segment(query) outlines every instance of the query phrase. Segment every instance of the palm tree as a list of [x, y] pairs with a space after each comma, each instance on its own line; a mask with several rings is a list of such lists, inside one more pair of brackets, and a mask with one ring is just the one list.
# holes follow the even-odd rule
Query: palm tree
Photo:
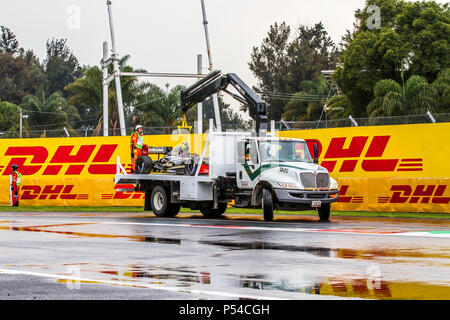
[[[97, 126], [97, 132], [93, 135], [97, 135], [103, 121], [103, 99], [102, 72], [99, 67], [96, 66], [83, 69], [83, 77], [76, 80], [64, 88], [73, 94], [68, 101], [77, 106], [80, 111], [84, 116], [85, 125]], [[143, 93], [148, 84], [139, 82], [137, 77], [121, 77], [121, 85], [126, 123], [131, 127], [131, 107], [136, 104]], [[113, 135], [120, 135], [119, 124], [119, 119], [115, 86], [115, 82], [111, 82], [108, 93], [109, 119], [109, 126], [112, 130]], [[135, 70], [127, 64], [131, 56], [127, 55], [119, 59], [119, 65], [122, 72], [140, 72], [146, 70]], [[114, 72], [112, 64], [109, 68], [110, 75]]]
[[[42, 131], [46, 132], [49, 131], [51, 136], [56, 134], [54, 132], [61, 130], [65, 128], [70, 132], [71, 136], [77, 135], [76, 131], [73, 129], [81, 119], [76, 108], [68, 103], [66, 99], [59, 93], [55, 93], [45, 99], [44, 95], [41, 99], [32, 95], [24, 96], [21, 106], [24, 110], [24, 114], [28, 114], [29, 131]], [[60, 133], [56, 133], [57, 136]]]
[[408, 79], [403, 87], [395, 81], [390, 79], [381, 80], [374, 86], [374, 94], [375, 98], [367, 105], [367, 114], [371, 117], [394, 116], [424, 114], [428, 111], [433, 112], [439, 110], [439, 93], [435, 86], [428, 83], [424, 77], [415, 75]]
[[177, 120], [183, 116], [180, 105], [180, 96], [183, 86], [176, 86], [170, 90], [167, 84], [166, 91], [154, 84], [147, 84], [147, 86], [144, 94], [140, 95], [136, 104], [133, 108], [133, 113], [136, 117], [136, 122], [146, 127], [172, 127], [177, 125]]
[[294, 94], [284, 108], [284, 112], [282, 118], [289, 121], [308, 121], [319, 120], [324, 107], [327, 102], [328, 95], [330, 92], [330, 88], [327, 82], [323, 77], [318, 82], [310, 81], [302, 81], [300, 84], [301, 91]]
[[371, 117], [377, 117], [398, 115], [402, 115], [405, 113], [404, 106], [404, 95], [403, 90], [400, 84], [395, 81], [391, 79], [380, 80], [375, 86], [374, 89], [374, 94], [375, 98], [368, 104], [367, 109], [367, 114]]
[[436, 79], [432, 84], [432, 85], [437, 92], [439, 96], [438, 101], [438, 105], [435, 110], [440, 113], [450, 113], [450, 67], [441, 71], [438, 75]]
[[[4, 101], [0, 101], [0, 127], [1, 137], [8, 138], [19, 138], [19, 130], [20, 110], [18, 106], [12, 103]], [[22, 125], [23, 127], [23, 131], [26, 132], [27, 130], [27, 121], [25, 118]]]
[[98, 119], [101, 115], [102, 105], [102, 71], [97, 67], [83, 68], [83, 76], [65, 87], [66, 90], [72, 93], [68, 101], [71, 104], [77, 106], [79, 112], [82, 116], [84, 126], [88, 127], [97, 125]]
[[330, 119], [342, 119], [348, 117], [350, 114], [351, 107], [351, 103], [349, 99], [346, 95], [337, 95], [330, 98], [327, 103], [327, 117]]

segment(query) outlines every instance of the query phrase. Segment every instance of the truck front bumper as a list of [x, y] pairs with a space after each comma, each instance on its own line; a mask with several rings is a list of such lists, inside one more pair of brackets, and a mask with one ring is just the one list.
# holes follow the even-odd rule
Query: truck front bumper
[[327, 190], [313, 191], [301, 190], [279, 189], [274, 189], [275, 194], [279, 203], [288, 203], [295, 204], [293, 203], [304, 204], [309, 204], [313, 201], [320, 201], [324, 204], [332, 203], [338, 201], [339, 197], [339, 190]]

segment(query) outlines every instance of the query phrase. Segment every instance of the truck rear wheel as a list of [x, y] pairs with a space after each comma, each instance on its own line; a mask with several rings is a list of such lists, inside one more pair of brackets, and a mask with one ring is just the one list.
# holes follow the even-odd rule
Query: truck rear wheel
[[318, 212], [320, 220], [321, 221], [329, 221], [331, 206], [330, 204], [323, 204], [322, 206], [318, 208]]
[[218, 203], [218, 207], [217, 209], [213, 209], [212, 206], [204, 207], [200, 207], [200, 212], [206, 217], [211, 217], [211, 218], [215, 217], [219, 217], [224, 214], [227, 208], [228, 204], [229, 203]]
[[151, 173], [153, 165], [153, 163], [152, 159], [148, 156], [140, 156], [136, 161], [136, 173], [139, 174], [147, 174]]
[[271, 191], [265, 188], [262, 191], [262, 208], [265, 222], [266, 221], [273, 221], [274, 216], [273, 207], [273, 202], [272, 195]]
[[169, 198], [167, 190], [163, 186], [158, 186], [153, 189], [151, 196], [151, 207], [154, 214], [159, 217], [172, 217], [179, 213], [179, 207], [176, 213], [177, 207], [175, 204], [171, 204]]

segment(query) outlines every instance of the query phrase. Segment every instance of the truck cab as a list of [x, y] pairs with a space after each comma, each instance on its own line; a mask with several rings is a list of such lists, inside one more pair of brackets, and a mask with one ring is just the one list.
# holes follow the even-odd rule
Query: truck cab
[[251, 191], [250, 205], [256, 207], [262, 207], [267, 221], [273, 219], [273, 209], [293, 211], [317, 209], [321, 219], [327, 220], [330, 213], [330, 204], [338, 200], [338, 183], [329, 176], [328, 170], [317, 164], [317, 155], [313, 158], [310, 153], [307, 143], [303, 139], [268, 137], [253, 137], [240, 140], [237, 145], [236, 182], [238, 189]]

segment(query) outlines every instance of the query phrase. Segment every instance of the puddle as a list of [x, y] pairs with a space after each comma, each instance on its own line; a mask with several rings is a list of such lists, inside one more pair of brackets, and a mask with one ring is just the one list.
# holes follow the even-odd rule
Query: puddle
[[389, 282], [379, 278], [363, 277], [359, 275], [348, 274], [339, 276], [304, 279], [280, 278], [274, 279], [262, 274], [239, 275], [225, 274], [214, 272], [209, 272], [207, 267], [201, 272], [191, 270], [187, 268], [169, 268], [162, 266], [155, 267], [133, 266], [124, 271], [116, 271], [112, 268], [99, 272], [105, 275], [114, 276], [111, 280], [130, 281], [130, 285], [139, 287], [139, 282], [143, 281], [147, 284], [159, 284], [180, 287], [188, 287], [195, 284], [200, 284], [213, 288], [218, 283], [220, 287], [241, 288], [268, 291], [275, 290], [296, 293], [353, 298], [376, 299], [446, 300], [450, 299], [450, 286], [417, 282]]
[[[421, 250], [397, 249], [382, 248], [364, 249], [332, 248], [307, 246], [287, 245], [260, 241], [246, 242], [224, 241], [215, 241], [201, 240], [197, 243], [208, 245], [222, 247], [234, 250], [276, 250], [292, 252], [301, 252], [310, 254], [321, 257], [332, 257], [346, 259], [360, 259], [369, 260], [390, 257], [423, 258], [431, 258], [450, 259], [450, 254], [447, 252], [426, 252]], [[54, 230], [55, 227], [91, 226], [96, 224], [90, 223], [69, 223], [67, 224], [59, 224], [35, 226], [0, 226], [0, 230], [7, 230], [27, 232], [40, 232], [65, 235], [77, 237], [96, 238], [124, 239], [132, 241], [164, 244], [177, 245], [182, 245], [182, 240], [178, 238], [171, 238], [151, 236], [142, 236], [85, 232]], [[186, 242], [192, 243], [190, 240]]]
[[[277, 275], [282, 278], [271, 278], [266, 274], [240, 274], [238, 269], [235, 274], [225, 274], [213, 272], [207, 267], [198, 267], [194, 270], [188, 267], [175, 267], [142, 265], [138, 264], [129, 266], [99, 265], [84, 263], [77, 264], [73, 263], [60, 265], [36, 266], [30, 264], [21, 266], [33, 269], [49, 269], [64, 273], [68, 266], [73, 267], [79, 267], [87, 279], [94, 279], [93, 283], [98, 283], [94, 280], [119, 280], [127, 285], [139, 287], [139, 283], [185, 287], [201, 284], [213, 289], [218, 283], [231, 288], [246, 288], [258, 290], [276, 290], [317, 295], [327, 295], [339, 297], [354, 297], [376, 299], [450, 300], [450, 287], [447, 282], [440, 285], [418, 282], [389, 282], [382, 279], [374, 279], [360, 275], [341, 275], [330, 277], [311, 277], [303, 280], [290, 278], [286, 275]], [[308, 246], [279, 244], [274, 242], [254, 241], [246, 242], [240, 241], [186, 240], [186, 249], [196, 244], [225, 248], [231, 250], [274, 250], [305, 253], [324, 258], [355, 259], [370, 260], [396, 257], [422, 259], [429, 258], [450, 259], [449, 252], [420, 249], [366, 248], [362, 249], [342, 248], [332, 248]], [[124, 239], [128, 241], [133, 241], [181, 246], [184, 242], [178, 238], [161, 237], [148, 235], [140, 236], [121, 234], [95, 233], [71, 231], [64, 231], [64, 227], [85, 227], [92, 224], [83, 223], [75, 224], [65, 224], [44, 225], [36, 226], [0, 226], [0, 230], [8, 230], [26, 232], [43, 232], [74, 237]], [[399, 262], [401, 259], [391, 259], [389, 263]], [[59, 279], [60, 284], [68, 280]], [[1, 221], [0, 223], [9, 223], [9, 221]]]
[[245, 242], [209, 241], [203, 240], [198, 243], [223, 247], [233, 250], [276, 250], [294, 252], [299, 252], [311, 254], [320, 257], [324, 257], [348, 259], [352, 259], [371, 260], [383, 258], [401, 257], [414, 258], [431, 258], [450, 259], [449, 251], [436, 253], [405, 249], [382, 249], [378, 248], [368, 249], [332, 248], [307, 246], [283, 245], [275, 243], [263, 242]]

